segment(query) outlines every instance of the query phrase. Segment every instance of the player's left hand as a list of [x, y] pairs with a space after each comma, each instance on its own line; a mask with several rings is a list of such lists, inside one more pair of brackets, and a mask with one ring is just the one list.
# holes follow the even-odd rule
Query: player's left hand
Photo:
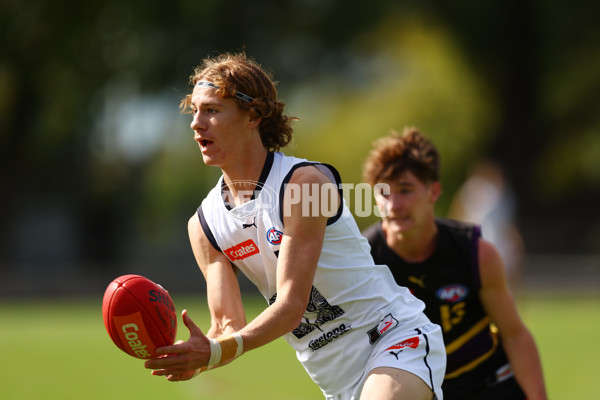
[[187, 310], [183, 310], [182, 315], [183, 322], [190, 332], [190, 338], [186, 341], [179, 341], [173, 345], [161, 347], [156, 350], [161, 356], [150, 359], [145, 362], [145, 368], [153, 370], [152, 375], [164, 376], [171, 381], [175, 381], [188, 380], [196, 376], [201, 368], [207, 366], [210, 358], [211, 353], [209, 339], [203, 334], [201, 330], [192, 320], [189, 316]]

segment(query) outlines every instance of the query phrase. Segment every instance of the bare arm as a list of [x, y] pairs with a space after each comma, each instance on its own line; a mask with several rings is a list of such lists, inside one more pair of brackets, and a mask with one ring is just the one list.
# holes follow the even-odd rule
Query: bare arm
[[211, 355], [211, 348], [208, 338], [217, 338], [230, 335], [244, 327], [246, 320], [239, 285], [232, 266], [227, 258], [213, 247], [202, 230], [198, 217], [194, 215], [189, 221], [188, 230], [193, 253], [207, 283], [207, 300], [211, 316], [211, 327], [206, 337], [189, 316], [186, 309], [182, 312], [183, 321], [190, 332], [190, 337], [187, 342], [180, 341], [171, 346], [166, 346], [157, 350], [170, 356], [148, 360], [145, 364], [146, 368], [153, 369], [153, 374], [166, 377], [170, 381], [188, 380], [197, 374], [201, 368], [208, 366]]
[[233, 268], [226, 256], [215, 249], [206, 237], [197, 216], [195, 215], [188, 221], [188, 231], [194, 255], [207, 283], [207, 301], [211, 316], [211, 328], [206, 336], [214, 338], [230, 334], [239, 330], [247, 324], [238, 281]]
[[[227, 258], [213, 248], [199, 225], [193, 218], [190, 222], [190, 236], [194, 253], [207, 282], [207, 292], [212, 324], [208, 335], [218, 337], [235, 332], [241, 336], [244, 351], [252, 350], [268, 343], [295, 329], [299, 324], [308, 303], [317, 264], [322, 248], [328, 216], [320, 215], [302, 215], [302, 200], [291, 205], [289, 188], [284, 195], [284, 204], [290, 200], [289, 214], [284, 214], [284, 231], [277, 264], [277, 297], [275, 302], [246, 326], [244, 312], [237, 280]], [[194, 372], [208, 365], [211, 354], [209, 339], [205, 336], [184, 311], [184, 322], [190, 331], [190, 339], [186, 342], [164, 347], [159, 350], [164, 354], [176, 354], [147, 361], [145, 367], [156, 370], [152, 374], [165, 376], [170, 380], [186, 380], [194, 376]], [[294, 172], [289, 184], [296, 185], [308, 184], [308, 187], [320, 192], [321, 185], [332, 182], [315, 168], [310, 166], [300, 168]], [[331, 190], [329, 198], [339, 205], [338, 191]]]
[[[277, 297], [275, 302], [240, 331], [244, 341], [244, 349], [253, 349], [261, 346], [295, 329], [299, 324], [308, 303], [317, 264], [322, 248], [327, 221], [327, 217], [319, 213], [315, 216], [302, 214], [302, 201], [291, 204], [290, 197], [290, 186], [308, 184], [307, 188], [320, 189], [321, 185], [331, 182], [320, 172], [312, 166], [300, 168], [294, 172], [284, 196], [284, 205], [288, 204], [290, 212], [283, 215], [284, 231], [278, 259], [277, 272]], [[339, 204], [336, 191], [329, 196], [334, 196], [335, 202]]]
[[483, 240], [479, 240], [479, 258], [481, 282], [480, 298], [485, 310], [497, 326], [506, 353], [513, 369], [516, 378], [530, 400], [542, 400], [547, 398], [539, 354], [533, 337], [520, 318], [507, 284], [503, 263], [497, 250], [492, 244]]

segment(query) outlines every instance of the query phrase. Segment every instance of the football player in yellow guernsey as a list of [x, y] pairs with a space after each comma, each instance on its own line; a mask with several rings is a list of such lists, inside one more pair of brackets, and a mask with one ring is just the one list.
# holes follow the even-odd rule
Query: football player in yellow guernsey
[[505, 278], [503, 263], [495, 247], [481, 238], [479, 227], [453, 220], [434, 217], [434, 206], [441, 193], [439, 178], [439, 155], [433, 144], [414, 128], [406, 128], [401, 136], [394, 132], [376, 142], [364, 166], [364, 180], [383, 189], [374, 195], [383, 219], [363, 232], [370, 242], [372, 254], [376, 263], [388, 265], [398, 284], [409, 288], [411, 292], [426, 303], [426, 313], [431, 321], [442, 326], [447, 355], [447, 367], [443, 387], [445, 400], [496, 399], [518, 399], [541, 400], [546, 398], [541, 365], [534, 339], [519, 317]]

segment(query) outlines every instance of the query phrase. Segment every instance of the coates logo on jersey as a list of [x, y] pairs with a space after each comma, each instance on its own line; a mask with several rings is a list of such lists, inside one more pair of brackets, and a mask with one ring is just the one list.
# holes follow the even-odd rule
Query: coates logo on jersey
[[388, 351], [397, 350], [401, 350], [408, 347], [411, 348], [417, 348], [419, 344], [419, 337], [412, 337], [394, 345], [385, 350]]
[[266, 236], [270, 244], [277, 245], [281, 244], [283, 232], [279, 231], [273, 227], [272, 227], [267, 231]]
[[463, 300], [467, 296], [468, 292], [468, 288], [462, 285], [458, 284], [450, 284], [452, 285], [447, 285], [439, 289], [436, 294], [439, 299], [446, 302], [454, 303]]
[[251, 238], [230, 248], [225, 250], [224, 252], [231, 261], [241, 260], [251, 256], [259, 253], [258, 247]]

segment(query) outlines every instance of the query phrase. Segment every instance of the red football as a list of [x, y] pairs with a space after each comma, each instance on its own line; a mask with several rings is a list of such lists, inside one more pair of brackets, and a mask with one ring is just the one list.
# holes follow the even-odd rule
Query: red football
[[113, 342], [124, 352], [136, 358], [147, 359], [156, 356], [155, 350], [160, 347], [173, 344], [176, 336], [177, 322], [176, 310], [169, 294], [163, 287], [142, 276], [136, 275], [124, 275], [113, 280], [106, 289], [103, 299], [102, 312], [106, 329]]

